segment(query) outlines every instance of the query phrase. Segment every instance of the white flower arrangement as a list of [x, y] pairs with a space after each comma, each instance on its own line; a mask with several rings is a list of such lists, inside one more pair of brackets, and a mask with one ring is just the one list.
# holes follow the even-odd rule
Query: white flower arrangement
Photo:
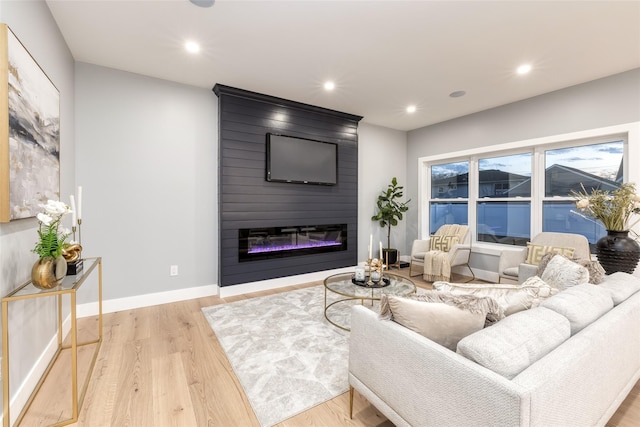
[[39, 222], [38, 234], [39, 240], [36, 244], [33, 252], [38, 254], [39, 258], [51, 257], [56, 258], [62, 255], [66, 240], [70, 235], [70, 231], [61, 226], [61, 221], [65, 214], [71, 213], [71, 208], [61, 201], [48, 200], [46, 204], [38, 205], [44, 210], [36, 215]]

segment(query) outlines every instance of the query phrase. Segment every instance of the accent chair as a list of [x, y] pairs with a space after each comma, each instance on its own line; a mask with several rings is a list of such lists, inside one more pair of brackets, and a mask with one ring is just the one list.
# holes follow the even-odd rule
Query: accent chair
[[446, 281], [450, 281], [451, 267], [466, 265], [472, 276], [472, 280], [476, 278], [469, 264], [471, 249], [470, 237], [469, 230], [467, 225], [450, 224], [445, 224], [438, 229], [434, 234], [425, 240], [414, 240], [411, 253], [410, 272], [410, 276], [415, 276], [419, 274], [413, 274], [414, 267], [419, 267], [424, 279], [431, 282], [439, 280]]
[[516, 250], [503, 250], [500, 257], [498, 270], [499, 278], [499, 284], [504, 279], [516, 281], [521, 284], [529, 278], [536, 275], [540, 259], [545, 253], [552, 252], [559, 253], [565, 255], [569, 258], [590, 260], [590, 250], [588, 240], [582, 235], [571, 233], [549, 232], [542, 232], [535, 236], [528, 245], [527, 248], [520, 248]]

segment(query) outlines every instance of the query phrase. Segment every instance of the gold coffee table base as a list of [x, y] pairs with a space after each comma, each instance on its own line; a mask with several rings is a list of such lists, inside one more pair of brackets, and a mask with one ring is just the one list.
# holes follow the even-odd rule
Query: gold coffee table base
[[[358, 285], [352, 283], [353, 273], [341, 273], [327, 277], [324, 281], [324, 316], [329, 323], [338, 328], [350, 332], [350, 328], [331, 318], [331, 314], [328, 312], [330, 308], [342, 303], [359, 300], [363, 306], [365, 301], [370, 301], [372, 307], [374, 302], [380, 300], [383, 293], [401, 296], [407, 296], [416, 292], [416, 285], [408, 278], [385, 272], [382, 279], [387, 279], [391, 282], [386, 287], [370, 287]], [[344, 297], [328, 303], [328, 292]]]

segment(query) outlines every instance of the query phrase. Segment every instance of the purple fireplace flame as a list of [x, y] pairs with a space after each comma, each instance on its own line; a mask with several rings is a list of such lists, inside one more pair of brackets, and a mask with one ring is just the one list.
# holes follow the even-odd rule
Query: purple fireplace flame
[[327, 252], [347, 250], [347, 224], [334, 224], [332, 225], [277, 227], [244, 229], [239, 229], [239, 262], [264, 259], [313, 254]]
[[254, 246], [248, 250], [248, 254], [259, 253], [272, 252], [293, 250], [315, 248], [319, 247], [336, 246], [341, 246], [343, 242], [329, 241], [319, 241], [315, 242], [309, 242], [294, 244], [279, 245], [267, 246]]

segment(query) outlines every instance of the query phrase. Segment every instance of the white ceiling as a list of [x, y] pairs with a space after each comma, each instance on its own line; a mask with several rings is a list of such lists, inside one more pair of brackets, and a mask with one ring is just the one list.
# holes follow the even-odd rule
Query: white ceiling
[[[217, 83], [363, 116], [366, 122], [401, 130], [409, 130], [531, 97], [595, 79], [640, 67], [640, 1], [344, 1], [216, 0], [212, 8], [199, 8], [186, 0], [46, 0], [75, 60], [210, 89]], [[187, 39], [197, 40], [203, 48], [198, 56], [187, 53], [182, 46]], [[527, 76], [515, 75], [515, 67], [526, 62], [533, 64], [533, 71]], [[336, 88], [332, 93], [321, 89], [327, 79], [335, 80]], [[450, 92], [466, 90], [466, 96], [451, 99]], [[418, 106], [414, 115], [404, 112], [408, 104]]]

